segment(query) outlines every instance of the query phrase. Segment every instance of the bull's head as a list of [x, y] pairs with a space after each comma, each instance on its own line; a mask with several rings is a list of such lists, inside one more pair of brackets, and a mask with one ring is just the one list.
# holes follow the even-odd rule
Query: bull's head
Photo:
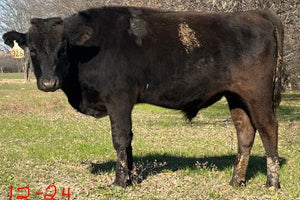
[[8, 32], [3, 35], [4, 43], [12, 47], [13, 45], [13, 41], [16, 40], [21, 47], [28, 47], [30, 51], [30, 55], [32, 60], [34, 71], [37, 81], [37, 85], [40, 90], [48, 92], [53, 92], [60, 88], [61, 88], [63, 79], [67, 72], [70, 66], [70, 43], [74, 43], [76, 45], [80, 45], [90, 38], [92, 32], [83, 31], [85, 34], [79, 31], [75, 33], [70, 38], [69, 31], [66, 31], [65, 25], [62, 19], [58, 17], [54, 18], [43, 19], [37, 18], [31, 20], [31, 26], [26, 34], [14, 31]]

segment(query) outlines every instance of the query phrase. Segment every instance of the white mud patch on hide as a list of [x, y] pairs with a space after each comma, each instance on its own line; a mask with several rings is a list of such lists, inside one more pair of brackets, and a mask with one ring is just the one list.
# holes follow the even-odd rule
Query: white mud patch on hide
[[196, 36], [196, 34], [194, 30], [190, 28], [188, 24], [185, 22], [178, 25], [178, 35], [181, 42], [185, 48], [185, 50], [188, 54], [192, 52], [195, 48], [199, 48], [201, 45]]

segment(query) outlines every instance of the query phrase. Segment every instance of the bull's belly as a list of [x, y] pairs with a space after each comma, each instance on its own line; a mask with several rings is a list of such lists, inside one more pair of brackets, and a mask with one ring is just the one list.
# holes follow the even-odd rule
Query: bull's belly
[[178, 110], [182, 110], [191, 105], [198, 109], [200, 109], [208, 106], [219, 100], [223, 95], [223, 91], [221, 87], [219, 89], [209, 90], [205, 87], [200, 88], [191, 90], [187, 88], [186, 90], [182, 89], [160, 90], [152, 90], [150, 89], [143, 94], [140, 99], [140, 103], [146, 103], [159, 106]]

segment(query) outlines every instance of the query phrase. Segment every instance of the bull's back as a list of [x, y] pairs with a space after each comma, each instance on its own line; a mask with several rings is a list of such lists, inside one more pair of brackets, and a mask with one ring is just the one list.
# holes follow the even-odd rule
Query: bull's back
[[259, 12], [249, 12], [218, 14], [204, 14], [184, 12], [172, 13], [157, 14], [144, 19], [146, 23], [149, 35], [145, 36], [142, 45], [144, 55], [145, 65], [148, 69], [145, 75], [147, 88], [141, 96], [144, 101], [165, 106], [172, 105], [171, 107], [180, 107], [191, 102], [197, 101], [201, 104], [206, 105], [208, 101], [222, 93], [226, 92], [234, 83], [233, 77], [236, 74], [247, 77], [251, 76], [252, 68], [256, 61], [273, 48], [272, 38], [272, 31], [264, 31], [272, 28], [270, 23], [262, 17]]

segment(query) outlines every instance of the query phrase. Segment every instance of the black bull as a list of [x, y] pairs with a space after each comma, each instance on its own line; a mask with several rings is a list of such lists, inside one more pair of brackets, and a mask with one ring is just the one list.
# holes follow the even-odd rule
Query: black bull
[[267, 11], [254, 11], [233, 13], [207, 14], [192, 12], [177, 12], [127, 7], [104, 7], [83, 11], [64, 19], [58, 18], [32, 19], [28, 33], [9, 32], [3, 35], [6, 44], [11, 46], [15, 39], [21, 46], [30, 48], [38, 88], [44, 91], [54, 91], [60, 88], [65, 92], [71, 105], [80, 112], [97, 117], [110, 116], [113, 144], [117, 152], [117, 158], [115, 184], [124, 187], [131, 183], [133, 163], [131, 142], [133, 137], [131, 113], [135, 103], [147, 103], [183, 111], [188, 119], [192, 120], [201, 108], [209, 106], [225, 96], [228, 102], [232, 119], [237, 130], [238, 144], [238, 152], [230, 185], [244, 185], [246, 171], [256, 130], [259, 131], [267, 155], [267, 186], [279, 187], [278, 132], [278, 123], [276, 119], [276, 110], [280, 102], [281, 78], [282, 69], [281, 65], [283, 42], [283, 28], [281, 22]]

